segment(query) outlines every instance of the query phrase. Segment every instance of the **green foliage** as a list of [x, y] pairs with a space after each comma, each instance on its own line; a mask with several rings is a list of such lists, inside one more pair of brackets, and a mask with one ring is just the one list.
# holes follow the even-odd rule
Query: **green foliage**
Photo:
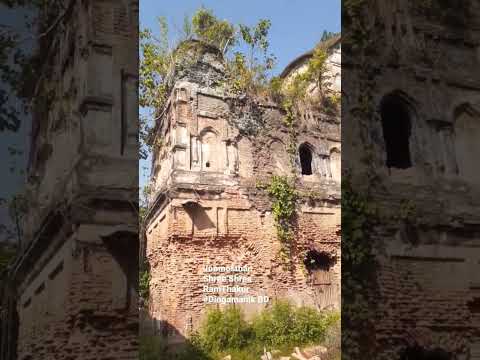
[[412, 221], [416, 218], [417, 212], [417, 210], [415, 204], [409, 199], [405, 199], [401, 201], [400, 207], [398, 215], [394, 216], [395, 219], [400, 220], [408, 221]]
[[[154, 114], [161, 110], [165, 105], [168, 96], [167, 77], [172, 68], [174, 57], [168, 43], [168, 25], [164, 17], [159, 17], [158, 22], [160, 33], [160, 37], [154, 37], [152, 32], [148, 29], [141, 30], [139, 35], [140, 41], [140, 58], [139, 75], [140, 79], [139, 86], [139, 106], [153, 109]], [[141, 145], [140, 148], [140, 157], [145, 159], [153, 146], [152, 132], [153, 128], [148, 121], [148, 117], [140, 116], [139, 136]]]
[[16, 241], [21, 245], [22, 237], [22, 230], [20, 225], [23, 217], [27, 214], [30, 204], [27, 197], [24, 193], [16, 193], [8, 202], [8, 213], [13, 225], [13, 229], [5, 229], [8, 234], [7, 237]]
[[216, 310], [208, 314], [204, 326], [198, 335], [204, 345], [210, 350], [218, 350], [212, 353], [231, 354], [234, 359], [250, 359], [261, 355], [264, 347], [291, 350], [295, 346], [302, 346], [322, 343], [325, 339], [329, 328], [339, 323], [340, 317], [338, 313], [331, 312], [320, 312], [312, 308], [304, 307], [296, 307], [286, 301], [275, 301], [272, 306], [263, 310], [249, 323], [244, 320], [241, 311], [234, 307], [229, 307], [222, 311]]
[[246, 44], [250, 46], [252, 53], [256, 47], [257, 47], [265, 53], [267, 52], [269, 46], [268, 37], [268, 33], [271, 26], [271, 20], [261, 19], [256, 26], [252, 29], [244, 25], [240, 25], [240, 30], [242, 37]]
[[305, 307], [296, 308], [288, 302], [282, 301], [277, 301], [269, 308], [263, 311], [258, 317], [253, 320], [253, 329], [256, 339], [262, 344], [273, 347], [285, 345], [298, 346], [313, 344], [319, 344], [324, 341], [326, 332], [329, 327], [338, 322], [340, 318], [338, 313], [323, 313], [311, 308]]
[[155, 338], [141, 338], [140, 345], [140, 360], [146, 360], [167, 358], [179, 360], [219, 360], [230, 354], [233, 360], [245, 360], [258, 359], [263, 353], [264, 347], [270, 350], [274, 347], [284, 355], [289, 355], [295, 346], [319, 345], [328, 342], [330, 349], [336, 353], [340, 353], [340, 315], [336, 312], [322, 312], [306, 307], [296, 307], [285, 301], [276, 301], [268, 308], [263, 310], [249, 322], [246, 321], [242, 312], [238, 307], [230, 306], [223, 310], [213, 309], [208, 312], [198, 332], [191, 335], [182, 349], [176, 349], [175, 353], [168, 353], [166, 346], [159, 340]]
[[285, 110], [290, 104], [296, 105], [305, 99], [307, 92], [307, 88], [312, 84], [312, 80], [308, 71], [306, 71], [297, 74], [287, 81], [285, 81], [282, 90], [283, 100], [281, 104]]
[[[287, 152], [289, 155], [291, 171], [295, 179], [296, 173], [297, 137], [295, 127], [295, 119], [299, 116], [301, 104], [305, 102], [308, 88], [314, 83], [316, 84], [324, 101], [328, 103], [326, 110], [332, 112], [338, 109], [338, 105], [340, 101], [340, 96], [335, 94], [331, 95], [321, 91], [322, 81], [327, 68], [327, 61], [328, 55], [326, 49], [319, 44], [314, 50], [312, 56], [308, 62], [305, 70], [297, 73], [285, 79], [275, 77], [270, 80], [269, 87], [269, 91], [271, 98], [277, 102], [285, 112], [284, 123], [288, 127], [289, 137], [289, 141], [287, 145]], [[277, 227], [280, 239], [288, 239], [290, 236], [290, 232], [285, 226], [281, 225]], [[291, 181], [294, 185], [295, 180]]]
[[[16, 81], [19, 75], [18, 70], [15, 69], [10, 62], [16, 47], [15, 35], [7, 32], [2, 32], [0, 35], [0, 75], [6, 85], [13, 89], [17, 86]], [[2, 86], [0, 89], [0, 131], [10, 130], [11, 131], [17, 131], [20, 125], [20, 121], [18, 113], [9, 98], [9, 91]]]
[[353, 272], [349, 278], [357, 278], [361, 280], [365, 278], [365, 272], [369, 273], [375, 269], [376, 262], [372, 250], [372, 242], [367, 240], [371, 232], [377, 214], [375, 209], [369, 202], [367, 198], [353, 191], [349, 183], [345, 181], [342, 187], [342, 265], [345, 266], [344, 270]]
[[200, 329], [200, 337], [203, 347], [210, 352], [214, 352], [226, 349], [241, 348], [246, 346], [251, 336], [251, 332], [239, 307], [230, 306], [223, 311], [217, 308], [213, 309], [208, 312], [205, 320]]
[[[355, 190], [348, 176], [343, 176], [342, 187], [342, 321], [345, 326], [342, 332], [342, 343], [343, 347], [342, 358], [347, 359], [370, 358], [374, 357], [371, 344], [375, 335], [373, 319], [376, 318], [376, 305], [378, 301], [377, 276], [376, 272], [377, 264], [374, 251], [376, 244], [373, 235], [375, 227], [379, 219], [379, 214], [371, 199], [369, 192], [375, 185], [376, 173], [369, 149], [365, 149], [365, 164], [367, 170], [364, 175], [364, 181], [368, 187], [359, 191]], [[378, 49], [379, 45], [370, 40], [376, 37], [371, 35], [376, 31], [375, 25], [368, 20], [368, 0], [345, 0], [342, 17], [346, 30], [343, 34], [343, 45], [351, 55], [357, 55], [360, 81], [360, 86], [363, 90], [359, 96], [356, 109], [357, 120], [361, 129], [360, 136], [365, 138], [362, 143], [369, 144], [370, 140], [365, 140], [371, 133], [371, 129], [368, 125], [375, 111], [372, 95], [375, 85], [374, 70], [368, 56], [362, 55]]]
[[293, 306], [287, 302], [279, 301], [274, 303], [272, 307], [263, 311], [253, 322], [253, 327], [255, 336], [259, 341], [267, 346], [277, 346], [283, 344], [291, 344], [292, 339], [290, 338], [294, 325], [295, 320], [294, 315]]
[[348, 345], [342, 355], [345, 359], [356, 359], [361, 353], [367, 358], [370, 350], [368, 344], [364, 344], [364, 339], [368, 337], [367, 333], [362, 329], [373, 329], [373, 324], [369, 322], [374, 318], [376, 291], [376, 272], [377, 264], [373, 250], [374, 245], [371, 235], [378, 218], [376, 207], [372, 206], [367, 195], [363, 195], [354, 191], [348, 179], [345, 179], [342, 184], [342, 317], [347, 331], [342, 333], [343, 342]]
[[233, 59], [227, 62], [228, 66], [230, 90], [234, 93], [239, 94], [243, 93], [252, 94], [258, 94], [266, 90], [268, 84], [267, 73], [274, 67], [275, 61], [273, 54], [268, 55], [269, 44], [268, 37], [271, 21], [262, 18], [253, 28], [240, 24], [239, 27], [241, 38], [248, 48], [248, 54], [244, 54], [240, 52], [235, 52]]
[[23, 217], [28, 211], [29, 205], [28, 200], [24, 194], [19, 193], [12, 197], [12, 198], [9, 203], [9, 214], [12, 219], [12, 220]]
[[194, 333], [187, 340], [185, 345], [180, 349], [173, 354], [167, 354], [169, 355], [168, 359], [183, 360], [216, 360], [216, 358], [209, 352], [205, 349], [202, 343], [202, 340], [198, 334]]
[[[269, 30], [271, 26], [271, 21], [266, 19], [261, 19], [253, 28], [240, 24], [240, 32], [244, 41], [249, 48], [249, 64], [250, 70], [254, 72], [257, 76], [258, 80], [264, 80], [265, 72], [272, 69], [275, 62], [275, 59], [273, 55], [268, 55], [269, 43], [268, 38]], [[260, 55], [263, 58], [263, 62], [256, 56]]]
[[342, 7], [342, 20], [344, 27], [349, 30], [343, 35], [343, 45], [348, 47], [353, 51], [365, 49], [369, 40], [369, 30], [366, 24], [366, 19], [368, 18], [365, 13], [367, 6], [367, 0], [345, 0]]
[[144, 232], [145, 222], [147, 214], [148, 208], [148, 202], [152, 191], [150, 185], [145, 185], [142, 189], [139, 195], [139, 225], [141, 229], [141, 233], [143, 233]]
[[157, 109], [161, 109], [164, 105], [166, 94], [166, 78], [171, 68], [172, 64], [173, 56], [169, 47], [168, 40], [168, 26], [165, 17], [159, 17], [158, 22], [160, 30], [160, 38], [154, 37], [150, 29], [143, 29], [139, 34], [140, 42], [141, 60], [139, 70], [140, 81], [139, 88], [139, 104], [143, 107], [151, 107]]
[[138, 211], [142, 214], [140, 214], [140, 218], [139, 221], [142, 225], [145, 219], [146, 211], [148, 208], [148, 202], [153, 191], [152, 188], [152, 183], [145, 185], [141, 190], [139, 198], [139, 206], [141, 211]]
[[274, 202], [272, 208], [274, 219], [279, 222], [284, 221], [290, 221], [295, 213], [296, 199], [296, 193], [294, 187], [291, 182], [287, 177], [281, 176], [273, 176], [271, 181], [267, 189], [268, 194], [274, 198]]
[[[218, 48], [223, 53], [227, 71], [225, 85], [226, 90], [238, 94], [251, 93], [258, 93], [265, 90], [267, 86], [267, 72], [273, 68], [275, 60], [273, 55], [267, 55], [268, 47], [268, 33], [271, 24], [269, 20], [262, 19], [252, 28], [242, 25], [232, 24], [225, 20], [218, 19], [211, 10], [202, 7], [196, 11], [192, 18], [186, 17], [184, 19], [180, 38], [173, 44], [169, 44], [168, 40], [170, 36], [167, 21], [163, 16], [158, 19], [159, 37], [154, 36], [151, 30], [143, 29], [140, 33], [140, 66], [139, 103], [141, 107], [152, 109], [152, 114], [147, 117], [140, 117], [140, 158], [146, 158], [153, 149], [153, 132], [154, 124], [149, 123], [149, 118], [158, 116], [163, 110], [168, 99], [169, 90], [167, 80], [176, 62], [188, 64], [195, 62], [184, 40], [194, 39]], [[231, 57], [230, 52], [236, 45], [247, 45], [248, 55], [236, 50]]]
[[185, 15], [183, 20], [182, 29], [182, 38], [184, 38], [186, 40], [193, 38], [193, 27], [192, 22], [189, 16], [187, 15]]
[[314, 50], [312, 56], [307, 64], [306, 70], [295, 75], [284, 84], [283, 91], [284, 102], [291, 102], [295, 104], [305, 100], [307, 94], [307, 90], [310, 85], [314, 83], [321, 89], [323, 77], [327, 69], [327, 61], [328, 55], [325, 49], [318, 45]]
[[314, 50], [311, 58], [308, 63], [306, 74], [308, 81], [312, 81], [316, 82], [320, 89], [321, 88], [321, 84], [324, 74], [327, 69], [327, 61], [328, 55], [326, 49], [318, 45]]
[[[18, 131], [24, 113], [29, 111], [34, 90], [39, 78], [39, 72], [45, 59], [45, 52], [49, 49], [53, 37], [58, 31], [59, 20], [67, 13], [67, 5], [65, 1], [55, 0], [2, 0], [1, 5], [6, 17], [12, 16], [16, 10], [20, 14], [25, 12], [25, 17], [20, 16], [13, 26], [2, 24], [0, 34], [0, 76], [2, 83], [0, 90], [0, 131]], [[24, 36], [31, 33], [32, 36]]]
[[312, 308], [304, 307], [300, 307], [295, 313], [295, 318], [294, 327], [292, 333], [292, 339], [294, 343], [301, 343], [306, 341], [310, 343], [318, 342], [318, 340], [324, 341], [327, 328], [328, 328], [333, 324], [339, 321], [340, 317], [337, 313], [322, 314]]
[[331, 115], [335, 115], [338, 111], [340, 105], [341, 99], [340, 95], [335, 93], [329, 93], [331, 94], [326, 94], [323, 99], [323, 109], [324, 107], [326, 113]]
[[0, 274], [5, 270], [7, 266], [14, 258], [16, 254], [16, 253], [15, 249], [1, 245], [0, 246]]
[[293, 222], [296, 209], [296, 205], [297, 195], [293, 181], [284, 176], [273, 176], [270, 182], [266, 188], [267, 192], [273, 200], [272, 205], [272, 211], [277, 231], [277, 235], [283, 246], [282, 252], [289, 254], [294, 235], [293, 228]]
[[234, 45], [236, 41], [235, 28], [232, 24], [224, 20], [220, 20], [214, 16], [213, 11], [202, 7], [196, 12], [192, 18], [192, 25], [193, 32], [199, 39], [206, 43], [214, 46], [221, 50], [224, 54], [226, 50]]
[[320, 42], [324, 42], [333, 38], [339, 35], [339, 33], [332, 32], [324, 30], [321, 37]]
[[300, 107], [307, 99], [307, 92], [312, 84], [316, 84], [319, 90], [320, 99], [309, 98], [309, 102], [318, 103], [323, 99], [323, 102], [328, 102], [327, 110], [331, 110], [336, 107], [329, 103], [331, 100], [336, 101], [339, 99], [339, 95], [330, 95], [322, 90], [322, 84], [327, 67], [327, 63], [328, 55], [326, 50], [320, 43], [314, 50], [311, 58], [310, 58], [304, 71], [298, 72], [285, 79], [275, 77], [270, 80], [268, 88], [271, 98], [279, 104], [286, 114], [285, 119], [285, 123], [289, 128], [291, 139], [289, 147], [296, 150], [296, 139], [294, 135], [294, 121], [297, 116]]
[[228, 64], [229, 75], [230, 79], [229, 83], [230, 89], [233, 93], [238, 94], [244, 93], [252, 89], [253, 79], [254, 75], [252, 71], [250, 71], [246, 63], [245, 57], [241, 52], [236, 52], [232, 60]]
[[269, 91], [271, 96], [273, 100], [280, 104], [282, 97], [282, 95], [283, 79], [279, 77], [275, 76], [270, 79], [269, 86]]
[[341, 97], [340, 94], [331, 94], [329, 98], [331, 103], [335, 106], [337, 106], [339, 105], [341, 101]]
[[140, 205], [139, 208], [139, 222], [140, 226], [143, 226], [144, 222], [147, 212], [147, 207], [145, 206]]
[[157, 360], [161, 358], [162, 354], [165, 354], [167, 348], [164, 342], [161, 337], [155, 336], [140, 336], [139, 347], [139, 360]]
[[150, 272], [151, 271], [147, 268], [139, 273], [139, 295], [143, 300], [147, 302], [149, 298], [149, 290], [151, 277]]

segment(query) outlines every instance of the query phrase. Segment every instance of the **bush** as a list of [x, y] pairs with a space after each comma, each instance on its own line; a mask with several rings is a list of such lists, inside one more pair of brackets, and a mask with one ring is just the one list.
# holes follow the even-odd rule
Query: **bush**
[[[197, 334], [193, 334], [187, 343], [178, 353], [174, 354], [169, 354], [168, 359], [177, 360], [214, 360], [215, 358], [211, 356], [207, 350], [201, 345], [201, 340]], [[162, 357], [158, 359], [168, 358], [166, 357]]]
[[292, 340], [296, 343], [310, 343], [319, 342], [324, 340], [328, 324], [327, 317], [321, 314], [313, 309], [305, 307], [301, 307], [296, 311], [295, 318], [295, 325], [292, 331]]
[[140, 272], [139, 277], [139, 293], [140, 297], [145, 301], [148, 301], [149, 297], [149, 290], [151, 275], [150, 277], [150, 272], [147, 270]]
[[253, 322], [254, 333], [257, 341], [269, 346], [276, 346], [291, 345], [300, 346], [310, 344], [318, 344], [324, 341], [326, 332], [328, 328], [338, 321], [339, 317], [336, 313], [323, 313], [311, 308], [305, 307], [295, 308], [289, 302], [279, 301], [274, 303], [272, 307], [263, 311]]
[[209, 311], [207, 314], [206, 318], [200, 329], [200, 342], [208, 351], [217, 351], [227, 349], [241, 348], [245, 346], [251, 337], [249, 326], [244, 319], [242, 311], [237, 307], [232, 306], [223, 311], [217, 308]]
[[[242, 312], [239, 307], [231, 306], [223, 310], [217, 308], [209, 310], [198, 332], [193, 334], [182, 349], [168, 355], [171, 360], [217, 360], [231, 354], [233, 360], [249, 360], [259, 358], [263, 353], [263, 348], [279, 350], [282, 355], [290, 355], [294, 346], [318, 345], [323, 344], [328, 348], [328, 360], [335, 360], [340, 359], [340, 318], [338, 313], [325, 313], [306, 307], [296, 307], [285, 301], [275, 301], [271, 307], [262, 311], [250, 322], [246, 321]], [[166, 346], [157, 338], [145, 338], [141, 341], [140, 352], [140, 360], [153, 360], [165, 358], [167, 352]]]
[[294, 314], [294, 310], [291, 304], [287, 302], [275, 302], [272, 307], [261, 312], [258, 317], [254, 319], [252, 324], [255, 334], [256, 340], [268, 346], [278, 346], [292, 342], [290, 336], [295, 323]]

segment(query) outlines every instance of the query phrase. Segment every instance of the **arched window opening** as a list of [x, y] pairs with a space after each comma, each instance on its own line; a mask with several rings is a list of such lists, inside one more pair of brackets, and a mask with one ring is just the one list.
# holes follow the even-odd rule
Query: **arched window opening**
[[225, 157], [224, 155], [225, 151], [224, 144], [221, 142], [217, 133], [210, 129], [207, 129], [201, 132], [200, 140], [201, 168], [204, 171], [209, 171], [214, 172], [219, 171], [223, 171], [225, 167]]
[[480, 183], [480, 173], [478, 170], [478, 154], [480, 154], [480, 143], [479, 139], [480, 133], [480, 127], [478, 126], [480, 118], [480, 113], [476, 111], [473, 107], [468, 104], [456, 108], [454, 115], [454, 140], [456, 163], [459, 175], [462, 179], [475, 184]]
[[409, 147], [411, 131], [411, 118], [409, 110], [406, 103], [402, 99], [397, 96], [389, 95], [382, 100], [381, 107], [381, 114], [383, 133], [386, 149], [387, 156], [386, 163], [387, 167], [391, 167], [403, 169], [408, 168], [412, 166]]
[[304, 264], [307, 271], [309, 275], [310, 280], [314, 285], [325, 286], [331, 286], [333, 283], [333, 273], [331, 270], [334, 265], [336, 261], [334, 257], [329, 254], [325, 252], [321, 252], [314, 250], [309, 250], [304, 259]]
[[332, 148], [330, 151], [330, 157], [331, 175], [334, 180], [339, 181], [340, 181], [341, 177], [341, 154], [339, 149], [337, 148]]
[[274, 140], [270, 145], [270, 153], [271, 159], [270, 157], [271, 164], [273, 169], [272, 170], [275, 175], [283, 175], [287, 174], [289, 170], [289, 166], [288, 155], [285, 151], [285, 144], [279, 140]]
[[332, 177], [331, 168], [330, 156], [328, 155], [321, 155], [319, 159], [319, 171], [322, 176], [326, 178], [330, 178]]
[[312, 175], [312, 163], [313, 157], [311, 149], [306, 144], [302, 144], [299, 149], [300, 162], [302, 175]]

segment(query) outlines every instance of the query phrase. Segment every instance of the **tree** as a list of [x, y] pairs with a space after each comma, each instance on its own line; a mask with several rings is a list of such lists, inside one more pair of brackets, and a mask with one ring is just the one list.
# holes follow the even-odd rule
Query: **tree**
[[[0, 88], [0, 133], [15, 136], [30, 109], [33, 98], [33, 91], [38, 77], [39, 63], [43, 60], [41, 52], [46, 50], [41, 45], [49, 42], [49, 38], [57, 30], [65, 11], [65, 1], [55, 0], [0, 0], [0, 10], [7, 16], [16, 19], [17, 23], [5, 23], [0, 26], [0, 77], [2, 81]], [[21, 238], [21, 219], [27, 211], [28, 206], [25, 196], [20, 192], [6, 199], [0, 199], [0, 206], [4, 207], [11, 220], [0, 223], [0, 273], [15, 255], [16, 249], [20, 244]], [[8, 158], [4, 159], [8, 164], [10, 172], [24, 173], [24, 169], [16, 163], [16, 157], [25, 153], [13, 146], [7, 146]], [[15, 12], [20, 12], [14, 16], [10, 16]], [[17, 241], [17, 246], [13, 245]]]
[[247, 46], [249, 50], [247, 56], [239, 51], [235, 52], [234, 57], [230, 64], [230, 69], [232, 80], [232, 87], [235, 93], [255, 93], [261, 88], [265, 87], [268, 82], [267, 77], [268, 71], [274, 67], [275, 61], [273, 54], [268, 55], [269, 44], [268, 37], [269, 30], [271, 26], [271, 21], [266, 19], [260, 19], [258, 23], [252, 28], [242, 24], [239, 25], [240, 34], [243, 41]]
[[[190, 19], [187, 15], [184, 19], [180, 36], [173, 44], [168, 41], [170, 35], [167, 20], [163, 17], [158, 17], [159, 37], [154, 36], [150, 29], [143, 29], [140, 33], [140, 106], [148, 110], [148, 115], [140, 117], [140, 157], [145, 159], [154, 146], [161, 146], [161, 143], [154, 143], [152, 133], [154, 126], [154, 119], [160, 114], [167, 100], [168, 92], [167, 78], [173, 67], [175, 61], [185, 56], [185, 52], [179, 51], [184, 41], [194, 39], [218, 48], [223, 54], [231, 81], [226, 82], [226, 89], [236, 93], [254, 92], [267, 84], [267, 72], [273, 68], [275, 60], [273, 55], [268, 55], [269, 42], [268, 35], [271, 24], [269, 20], [262, 19], [252, 28], [242, 25], [236, 25], [216, 17], [212, 10], [201, 7]], [[240, 51], [241, 45], [247, 45], [249, 51], [247, 56]], [[233, 49], [237, 50], [231, 55]]]
[[234, 46], [236, 42], [236, 33], [234, 25], [225, 20], [220, 20], [214, 16], [212, 11], [202, 7], [196, 12], [192, 18], [193, 32], [199, 40], [216, 47], [224, 53], [230, 48]]
[[321, 37], [320, 42], [323, 42], [335, 37], [339, 35], [341, 33], [326, 31], [328, 30], [324, 30]]
[[145, 29], [140, 32], [140, 48], [141, 58], [139, 70], [139, 75], [140, 79], [139, 86], [139, 106], [152, 110], [147, 116], [141, 115], [139, 127], [140, 149], [140, 158], [146, 159], [150, 150], [153, 145], [151, 137], [151, 133], [153, 126], [148, 118], [154, 117], [157, 111], [163, 107], [167, 97], [167, 87], [166, 78], [172, 65], [173, 55], [172, 50], [168, 42], [168, 25], [165, 17], [159, 17], [158, 22], [160, 30], [160, 38], [154, 37], [150, 29]]
[[[0, 0], [0, 7], [3, 7], [2, 11], [19, 11], [26, 13], [22, 24], [17, 28], [5, 25], [0, 25], [0, 77], [3, 83], [0, 87], [0, 131], [18, 131], [21, 121], [22, 113], [28, 111], [28, 106], [32, 98], [34, 85], [37, 78], [38, 64], [42, 59], [40, 52], [44, 49], [42, 42], [48, 43], [48, 38], [56, 29], [66, 12], [66, 2], [58, 0]], [[33, 48], [38, 49], [34, 53]], [[26, 37], [25, 33], [30, 33]]]

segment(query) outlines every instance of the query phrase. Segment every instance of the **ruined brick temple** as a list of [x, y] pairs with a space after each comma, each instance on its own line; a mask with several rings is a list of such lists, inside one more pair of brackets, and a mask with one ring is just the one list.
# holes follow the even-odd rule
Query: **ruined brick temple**
[[[277, 105], [267, 99], [232, 95], [224, 90], [225, 64], [219, 50], [194, 42], [195, 54], [190, 57], [195, 60], [177, 66], [169, 81], [170, 91], [166, 107], [159, 113], [155, 129], [156, 145], [153, 153], [151, 179], [151, 195], [146, 222], [145, 254], [150, 267], [151, 278], [148, 310], [155, 333], [174, 339], [187, 336], [197, 328], [208, 305], [203, 300], [204, 266], [249, 265], [251, 279], [249, 296], [267, 295], [272, 299], [287, 299], [298, 305], [306, 305], [322, 309], [338, 309], [340, 305], [340, 124], [339, 108], [327, 109], [321, 106], [306, 108], [295, 121], [294, 167], [297, 175], [296, 189], [312, 197], [304, 196], [298, 202], [295, 223], [295, 237], [290, 266], [285, 266], [285, 259], [280, 255], [281, 243], [278, 239], [269, 196], [257, 185], [275, 175], [290, 175], [292, 171], [287, 150], [292, 134], [284, 122], [285, 114]], [[331, 92], [340, 93], [340, 41], [338, 37], [325, 44], [328, 54], [328, 70]], [[281, 75], [285, 79], [303, 70], [313, 53], [306, 53], [292, 62]], [[246, 303], [240, 305], [248, 316], [266, 306], [260, 303]]]
[[[369, 240], [376, 244], [378, 261], [377, 278], [378, 291], [374, 306], [375, 312], [373, 329], [361, 329], [368, 336], [366, 349], [374, 352], [377, 359], [399, 359], [401, 354], [409, 353], [412, 358], [419, 358], [418, 349], [439, 349], [448, 357], [430, 357], [440, 359], [480, 359], [480, 170], [478, 163], [480, 152], [480, 60], [480, 7], [478, 1], [465, 1], [436, 3], [397, 1], [372, 1], [365, 27], [372, 30], [370, 46], [362, 55], [360, 46], [356, 48], [344, 46], [342, 63], [345, 76], [343, 86], [342, 118], [350, 124], [344, 127], [343, 137], [350, 140], [343, 146], [344, 168], [350, 173], [353, 186], [360, 194], [370, 193], [370, 201], [378, 209], [382, 220], [375, 225]], [[366, 97], [374, 105], [370, 110], [363, 107]], [[352, 23], [345, 23], [354, 31]]]
[[27, 190], [29, 209], [24, 218], [22, 242], [19, 256], [10, 269], [9, 313], [2, 315], [2, 334], [11, 338], [2, 338], [1, 359], [135, 359], [138, 355], [137, 259], [138, 239], [138, 142], [137, 138], [138, 108], [137, 93], [138, 71], [138, 1], [90, 1], [72, 0], [64, 2], [65, 8], [58, 13], [54, 28], [40, 38], [40, 75], [35, 84], [30, 156]]

